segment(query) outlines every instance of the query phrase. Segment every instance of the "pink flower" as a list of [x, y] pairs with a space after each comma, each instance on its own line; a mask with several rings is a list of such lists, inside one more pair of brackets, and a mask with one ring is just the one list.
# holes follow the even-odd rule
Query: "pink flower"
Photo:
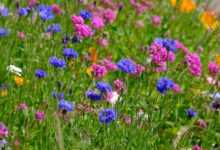
[[145, 68], [145, 67], [139, 64], [136, 64], [136, 70], [134, 74], [138, 76], [139, 75], [140, 75], [144, 72]]
[[192, 149], [193, 150], [202, 150], [202, 148], [198, 145], [194, 145]]
[[150, 51], [150, 56], [153, 63], [159, 65], [167, 61], [168, 56], [168, 52], [167, 52], [166, 48], [162, 47], [162, 46], [155, 43], [154, 43], [150, 46], [149, 53]]
[[156, 68], [155, 71], [158, 72], [163, 72], [167, 70], [167, 63], [165, 62], [160, 63]]
[[106, 67], [105, 68], [109, 71], [113, 71], [117, 70], [117, 65], [112, 62], [112, 61], [108, 59], [104, 59], [102, 62], [102, 65]]
[[6, 126], [2, 123], [0, 121], [0, 139], [5, 137], [8, 136], [8, 130]]
[[201, 119], [197, 120], [195, 124], [199, 127], [202, 128], [207, 128], [207, 122]]
[[40, 121], [44, 120], [45, 116], [45, 113], [41, 111], [37, 111], [35, 114], [35, 118], [39, 121]]
[[159, 26], [161, 24], [161, 20], [160, 16], [152, 16], [151, 20], [153, 25], [155, 26]]
[[144, 22], [141, 20], [137, 20], [135, 24], [137, 28], [143, 28], [144, 26]]
[[208, 83], [212, 85], [216, 84], [216, 80], [212, 77], [208, 77], [206, 78]]
[[118, 93], [113, 91], [114, 92], [108, 92], [106, 97], [106, 101], [107, 101], [113, 105], [115, 105], [119, 97]]
[[28, 5], [29, 7], [33, 7], [37, 4], [37, 0], [28, 0]]
[[216, 76], [219, 72], [219, 68], [217, 64], [214, 62], [209, 62], [208, 67], [209, 72], [212, 76]]
[[173, 93], [180, 93], [182, 91], [181, 87], [177, 84], [175, 83], [173, 87], [172, 86], [172, 90], [175, 92]]
[[18, 105], [18, 109], [21, 110], [26, 110], [28, 107], [26, 103], [21, 103]]
[[71, 18], [73, 25], [79, 24], [81, 24], [79, 25], [84, 24], [84, 19], [80, 16], [73, 15]]
[[76, 24], [75, 27], [76, 32], [77, 36], [79, 36], [81, 38], [89, 37], [92, 36], [92, 30], [88, 25], [82, 24]]
[[109, 39], [103, 38], [102, 38], [98, 40], [98, 44], [101, 46], [105, 48], [106, 47], [109, 45], [108, 40]]
[[119, 92], [124, 88], [124, 82], [122, 80], [118, 79], [114, 81], [114, 86], [116, 91]]
[[18, 32], [17, 35], [19, 39], [24, 40], [25, 38], [25, 33], [23, 32]]
[[101, 29], [105, 26], [104, 21], [101, 17], [96, 16], [92, 18], [92, 26], [96, 29]]
[[175, 54], [171, 51], [169, 51], [168, 54], [168, 59], [170, 62], [174, 62], [175, 60]]
[[60, 6], [56, 4], [52, 4], [52, 10], [55, 14], [60, 15], [62, 11], [61, 10]]
[[185, 44], [183, 44], [179, 41], [176, 40], [176, 45], [177, 49], [181, 49], [184, 53], [185, 54], [186, 54], [190, 53], [188, 48], [183, 45]]
[[103, 78], [107, 73], [107, 70], [104, 66], [96, 64], [93, 64], [92, 67], [92, 71], [94, 76], [99, 79], [99, 78]]
[[126, 125], [131, 125], [132, 121], [132, 118], [131, 117], [126, 115], [127, 116], [123, 116], [123, 120]]
[[201, 76], [202, 69], [202, 65], [200, 60], [200, 56], [199, 58], [198, 54], [194, 53], [190, 53], [186, 55], [186, 60], [188, 67], [190, 73], [194, 76]]
[[114, 22], [117, 16], [117, 13], [111, 9], [106, 9], [105, 11], [104, 9], [103, 16], [104, 18], [107, 22], [112, 23]]

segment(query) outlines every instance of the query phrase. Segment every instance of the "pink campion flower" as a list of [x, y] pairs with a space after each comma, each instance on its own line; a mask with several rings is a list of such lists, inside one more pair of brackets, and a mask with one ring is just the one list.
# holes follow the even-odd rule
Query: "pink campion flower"
[[25, 38], [25, 33], [23, 32], [18, 32], [17, 35], [20, 40], [24, 40]]
[[45, 113], [42, 111], [37, 111], [35, 114], [35, 116], [36, 120], [40, 121], [44, 120], [45, 116]]
[[198, 145], [194, 145], [192, 148], [192, 150], [202, 150], [202, 148]]
[[155, 69], [155, 71], [159, 73], [159, 72], [163, 72], [167, 70], [167, 63], [165, 62], [163, 62], [159, 64]]
[[154, 27], [155, 25], [155, 27], [160, 25], [161, 23], [161, 17], [159, 16], [152, 16], [151, 21], [153, 25]]
[[76, 24], [75, 26], [75, 30], [78, 37], [83, 38], [89, 37], [92, 36], [92, 30], [90, 26], [83, 24]]
[[170, 51], [168, 53], [168, 59], [170, 62], [174, 62], [175, 60], [175, 56], [174, 52]]
[[134, 75], [140, 76], [138, 75], [140, 75], [145, 71], [145, 67], [139, 64], [136, 64], [136, 69]]
[[93, 64], [92, 67], [92, 72], [95, 77], [99, 79], [99, 78], [103, 78], [107, 73], [107, 68], [106, 70], [105, 66], [100, 65], [96, 64]]
[[6, 126], [2, 123], [0, 121], [0, 138], [4, 138], [4, 137], [8, 136], [8, 130]]
[[28, 0], [28, 6], [31, 7], [35, 7], [33, 6], [37, 5], [37, 0]]
[[51, 8], [52, 6], [52, 10], [56, 15], [60, 15], [62, 12], [62, 11], [59, 5], [55, 4], [52, 4]]
[[175, 83], [172, 88], [172, 89], [174, 93], [178, 93], [182, 92], [182, 91], [181, 87], [177, 84]]
[[213, 62], [209, 62], [208, 67], [209, 72], [212, 76], [216, 76], [219, 72], [219, 68], [217, 64], [216, 63], [212, 61]]
[[26, 103], [20, 103], [17, 108], [20, 110], [26, 110], [28, 107]]
[[105, 68], [109, 71], [116, 71], [117, 69], [117, 65], [112, 62], [112, 61], [108, 59], [106, 59], [102, 60], [102, 63], [101, 63], [104, 67], [105, 65]]
[[199, 55], [195, 53], [190, 53], [186, 55], [186, 60], [188, 67], [189, 71], [192, 75], [197, 77], [200, 76], [201, 76], [202, 70], [202, 66]]
[[84, 24], [84, 20], [81, 16], [73, 15], [71, 18], [72, 22], [74, 26], [78, 24], [81, 24], [79, 25]]
[[109, 44], [108, 39], [104, 38], [100, 38], [99, 40], [98, 38], [98, 44], [102, 47], [106, 48]]
[[105, 20], [109, 23], [113, 23], [115, 20], [117, 16], [117, 13], [111, 9], [105, 9], [103, 13], [103, 16]]
[[96, 16], [92, 18], [92, 27], [94, 27], [96, 29], [101, 29], [105, 26], [103, 18]]
[[123, 88], [124, 90], [124, 82], [122, 80], [118, 79], [114, 81], [114, 87], [117, 92], [120, 92]]

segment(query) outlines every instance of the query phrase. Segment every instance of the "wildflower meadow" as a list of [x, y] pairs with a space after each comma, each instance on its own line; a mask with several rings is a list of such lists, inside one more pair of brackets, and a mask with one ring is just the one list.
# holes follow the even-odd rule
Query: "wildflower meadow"
[[220, 2], [216, 0], [0, 0], [0, 150], [220, 150], [220, 31]]

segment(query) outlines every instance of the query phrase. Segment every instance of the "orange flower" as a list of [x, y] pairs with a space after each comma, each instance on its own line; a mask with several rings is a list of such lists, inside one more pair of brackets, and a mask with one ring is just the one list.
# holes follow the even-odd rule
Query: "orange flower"
[[16, 85], [18, 86], [22, 86], [24, 83], [24, 78], [23, 78], [19, 76], [15, 76], [14, 79]]
[[217, 56], [215, 60], [219, 67], [220, 65], [220, 54], [218, 55]]
[[191, 12], [195, 10], [196, 8], [196, 3], [192, 0], [182, 0], [180, 4], [180, 11], [188, 13], [189, 12]]
[[176, 0], [170, 0], [171, 5], [174, 7], [176, 6]]
[[92, 48], [89, 48], [90, 55], [92, 63], [96, 63], [97, 61], [98, 56], [97, 53], [96, 48], [90, 47]]
[[211, 11], [204, 11], [201, 15], [200, 19], [202, 23], [206, 29], [210, 29], [214, 30], [219, 26], [219, 22], [216, 17], [215, 13]]

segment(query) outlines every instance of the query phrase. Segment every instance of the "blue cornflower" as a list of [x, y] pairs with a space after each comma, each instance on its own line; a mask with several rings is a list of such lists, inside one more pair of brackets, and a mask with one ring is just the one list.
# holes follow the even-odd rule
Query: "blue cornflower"
[[46, 31], [47, 32], [49, 32], [56, 33], [61, 31], [61, 25], [59, 24], [51, 24], [53, 25], [49, 25]]
[[101, 100], [102, 96], [102, 94], [100, 93], [95, 92], [97, 91], [88, 90], [86, 93], [86, 97], [90, 99], [91, 100], [96, 101]]
[[35, 76], [39, 78], [43, 78], [47, 76], [47, 74], [44, 70], [40, 69], [37, 69], [35, 72]]
[[89, 20], [92, 16], [92, 13], [86, 10], [81, 10], [80, 12], [80, 16], [85, 20]]
[[18, 13], [20, 16], [27, 16], [29, 12], [29, 8], [19, 8]]
[[60, 110], [64, 110], [68, 112], [69, 112], [73, 111], [74, 107], [74, 104], [71, 102], [64, 100], [60, 100], [58, 106], [58, 107]]
[[122, 71], [126, 73], [132, 74], [136, 72], [136, 64], [130, 59], [122, 59], [117, 63], [117, 67]]
[[40, 16], [43, 21], [44, 19], [44, 21], [53, 19], [55, 17], [53, 13], [52, 8], [51, 6], [44, 5], [40, 5], [38, 6], [38, 10], [39, 16]]
[[49, 63], [55, 67], [56, 68], [65, 68], [66, 64], [65, 60], [61, 59], [59, 59], [55, 56], [53, 56], [49, 58]]
[[2, 7], [0, 9], [0, 16], [1, 16], [5, 17], [9, 15], [9, 13], [8, 8]]
[[165, 39], [161, 38], [157, 38], [156, 40], [155, 38], [155, 42], [160, 45], [164, 47], [169, 51], [175, 52], [177, 50], [177, 46], [176, 41], [172, 39], [168, 39], [164, 38]]
[[72, 58], [76, 59], [78, 56], [78, 54], [74, 49], [70, 48], [65, 48], [64, 47], [63, 52], [64, 57], [68, 58]]
[[59, 93], [58, 93], [54, 91], [52, 91], [52, 94], [53, 98], [58, 99], [56, 100], [60, 100], [64, 99], [64, 93], [63, 92]]
[[7, 29], [5, 28], [0, 27], [0, 37], [3, 37], [8, 35], [9, 33]]
[[115, 110], [110, 108], [108, 109], [104, 109], [98, 112], [100, 113], [98, 114], [99, 120], [100, 123], [108, 124], [115, 120], [116, 120], [117, 116], [117, 114]]
[[191, 108], [190, 108], [186, 110], [187, 116], [191, 118], [197, 115], [197, 112], [195, 111]]
[[111, 84], [110, 86], [108, 83], [100, 81], [100, 82], [97, 83], [96, 86], [97, 89], [101, 91], [99, 92], [103, 92], [101, 93], [106, 92], [111, 92], [112, 90]]
[[165, 77], [160, 78], [157, 82], [157, 89], [161, 94], [162, 92], [162, 94], [167, 92], [167, 90], [171, 89], [174, 85], [173, 81]]

